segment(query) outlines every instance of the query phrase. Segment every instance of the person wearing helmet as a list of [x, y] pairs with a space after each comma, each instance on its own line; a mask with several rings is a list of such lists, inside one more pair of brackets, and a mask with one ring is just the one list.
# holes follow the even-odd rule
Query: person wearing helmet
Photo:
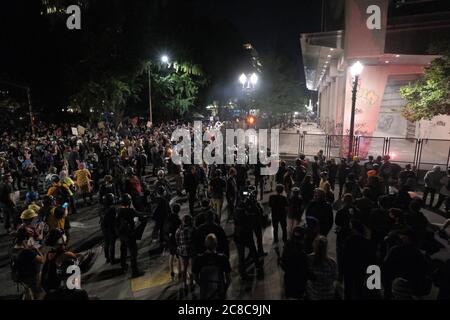
[[40, 222], [38, 218], [38, 213], [35, 211], [39, 211], [39, 207], [35, 205], [30, 205], [30, 207], [22, 212], [20, 218], [22, 220], [22, 224], [19, 227], [19, 229], [23, 227], [27, 227], [33, 230], [33, 241], [38, 244], [43, 238], [44, 223]]
[[115, 255], [115, 246], [117, 237], [115, 230], [116, 211], [115, 204], [115, 197], [113, 193], [108, 193], [103, 196], [102, 202], [104, 206], [101, 210], [100, 219], [100, 224], [104, 239], [104, 251], [106, 262], [113, 264], [116, 262]]
[[[133, 278], [141, 276], [143, 274], [138, 270], [137, 261], [137, 245], [136, 241], [141, 237], [147, 221], [148, 214], [144, 214], [136, 211], [135, 209], [131, 208], [132, 203], [132, 199], [131, 195], [125, 193], [121, 199], [116, 220], [116, 231], [121, 243], [120, 248], [121, 254], [120, 252], [121, 266], [124, 274], [128, 268], [126, 261], [128, 249], [130, 251], [132, 276]], [[139, 221], [141, 225], [136, 226], [135, 220]]]
[[116, 188], [116, 187], [113, 182], [113, 177], [110, 175], [106, 175], [103, 179], [103, 181], [99, 189], [99, 202], [104, 205], [103, 199], [104, 200], [106, 195], [108, 194], [112, 194], [115, 196], [118, 194]]

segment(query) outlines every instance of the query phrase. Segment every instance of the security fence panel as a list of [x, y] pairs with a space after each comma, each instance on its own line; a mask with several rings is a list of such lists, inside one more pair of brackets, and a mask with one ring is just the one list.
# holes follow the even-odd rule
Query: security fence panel
[[402, 164], [409, 164], [414, 165], [415, 163], [417, 149], [418, 139], [394, 138], [389, 138], [389, 155], [392, 162], [396, 162]]
[[327, 146], [327, 139], [328, 141], [327, 135], [311, 134], [308, 134], [304, 135], [304, 146], [303, 153], [307, 156], [312, 156], [317, 155], [318, 151], [322, 149], [325, 153]]
[[300, 139], [301, 135], [296, 133], [280, 133], [279, 135], [280, 139], [279, 146], [279, 151], [280, 155], [297, 156], [300, 152]]
[[359, 137], [357, 154], [361, 160], [366, 160], [370, 154], [375, 158], [378, 156], [383, 156], [385, 152], [385, 139], [386, 138], [382, 137], [359, 136]]
[[418, 163], [419, 168], [425, 170], [429, 170], [435, 165], [439, 165], [443, 171], [449, 164], [450, 140], [426, 139], [421, 139], [421, 145], [419, 159]]
[[349, 136], [347, 135], [330, 135], [329, 137], [327, 155], [330, 158], [340, 158], [347, 157], [348, 152], [346, 151], [348, 150]]

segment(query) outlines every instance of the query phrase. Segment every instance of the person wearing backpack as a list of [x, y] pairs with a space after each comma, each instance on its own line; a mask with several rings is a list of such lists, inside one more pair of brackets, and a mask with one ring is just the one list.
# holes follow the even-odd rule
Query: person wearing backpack
[[33, 230], [25, 226], [18, 229], [14, 245], [11, 252], [11, 259], [10, 263], [12, 279], [14, 282], [23, 284], [25, 287], [30, 289], [33, 294], [33, 299], [41, 299], [44, 293], [39, 282], [39, 275], [41, 267], [44, 263], [44, 257], [40, 250], [34, 246], [30, 240], [33, 236]]
[[216, 252], [217, 244], [217, 237], [213, 234], [209, 234], [205, 240], [206, 251], [202, 254], [196, 257], [193, 262], [192, 272], [200, 288], [200, 300], [222, 300], [226, 298], [226, 293], [231, 281], [231, 266], [228, 257]]

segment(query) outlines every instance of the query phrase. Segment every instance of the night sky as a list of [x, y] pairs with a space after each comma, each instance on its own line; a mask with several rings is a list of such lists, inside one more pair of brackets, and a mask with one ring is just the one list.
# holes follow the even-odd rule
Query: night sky
[[235, 25], [248, 42], [250, 42], [255, 46], [257, 50], [272, 50], [279, 47], [286, 49], [294, 56], [300, 56], [300, 48], [299, 41], [300, 33], [307, 32], [316, 32], [320, 31], [320, 25], [321, 1], [317, 0], [244, 0], [217, 0], [213, 1], [209, 0], [202, 0], [197, 6], [199, 13], [222, 19], [226, 19]]
[[[226, 31], [229, 38], [218, 50], [217, 43], [221, 41], [222, 33], [215, 35], [213, 31], [194, 29], [198, 33], [197, 38], [193, 38], [192, 46], [203, 52], [190, 52], [198, 59], [197, 63], [204, 65], [213, 82], [208, 90], [207, 99], [213, 99], [218, 94], [229, 95], [231, 90], [229, 84], [235, 80], [238, 70], [237, 55], [243, 54], [242, 43], [251, 42], [261, 56], [268, 53], [281, 55], [295, 65], [300, 89], [303, 85], [304, 79], [299, 38], [302, 32], [320, 32], [321, 1], [317, 0], [163, 0], [113, 0], [107, 1], [97, 0], [105, 6], [114, 1], [124, 8], [131, 3], [142, 3], [146, 6], [151, 6], [155, 3], [167, 3], [170, 9], [164, 11], [167, 20], [179, 21], [178, 31], [185, 23], [187, 28], [191, 21], [207, 21], [205, 24], [218, 22]], [[0, 79], [31, 85], [36, 106], [49, 106], [58, 107], [68, 94], [67, 86], [60, 89], [60, 84], [77, 72], [86, 72], [80, 69], [64, 71], [69, 59], [76, 59], [79, 48], [67, 49], [67, 37], [73, 37], [73, 31], [64, 31], [65, 23], [63, 19], [50, 29], [52, 33], [48, 33], [48, 27], [39, 13], [40, 0], [15, 0], [0, 2], [0, 40], [2, 48], [0, 52]], [[85, 15], [83, 19], [95, 20], [98, 13], [89, 12], [90, 18]], [[216, 37], [214, 45], [216, 50], [208, 50], [208, 43]], [[109, 14], [107, 10], [100, 20], [104, 22]], [[179, 46], [186, 48], [191, 44], [179, 42]], [[61, 37], [66, 37], [65, 44], [60, 43]], [[170, 43], [171, 36], [167, 35], [166, 43]], [[160, 31], [170, 33], [169, 27]], [[149, 42], [145, 50], [153, 44]]]

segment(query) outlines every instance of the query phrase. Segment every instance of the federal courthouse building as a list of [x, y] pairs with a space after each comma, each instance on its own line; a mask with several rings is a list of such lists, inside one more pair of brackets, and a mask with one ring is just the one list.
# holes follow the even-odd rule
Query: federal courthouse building
[[320, 126], [328, 135], [349, 135], [353, 80], [350, 69], [355, 62], [360, 61], [364, 67], [359, 79], [355, 115], [355, 136], [361, 136], [360, 151], [361, 156], [382, 154], [385, 149], [383, 138], [390, 137], [390, 154], [400, 162], [415, 163], [416, 139], [424, 140], [421, 162], [427, 164], [429, 156], [439, 157], [439, 164], [448, 164], [450, 142], [432, 139], [450, 140], [450, 116], [438, 116], [429, 121], [409, 122], [400, 114], [405, 102], [400, 96], [400, 88], [417, 80], [432, 60], [439, 57], [430, 51], [434, 43], [444, 39], [450, 39], [450, 12], [445, 10], [445, 1], [428, 1], [406, 0], [400, 1], [378, 0], [323, 0], [323, 13], [322, 32], [317, 33], [301, 34], [301, 45], [307, 89], [318, 92], [317, 113]]

